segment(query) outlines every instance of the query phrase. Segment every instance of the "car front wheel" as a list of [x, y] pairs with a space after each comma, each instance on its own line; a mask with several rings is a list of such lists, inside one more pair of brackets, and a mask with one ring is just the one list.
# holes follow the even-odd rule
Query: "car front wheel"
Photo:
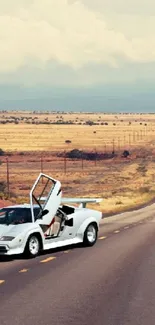
[[89, 246], [93, 246], [96, 242], [98, 233], [97, 226], [98, 225], [96, 225], [92, 223], [88, 225], [85, 231], [84, 236], [84, 241], [83, 239], [84, 245]]
[[25, 250], [25, 254], [29, 257], [35, 257], [39, 254], [40, 248], [40, 242], [37, 236], [35, 235], [31, 235], [28, 239]]

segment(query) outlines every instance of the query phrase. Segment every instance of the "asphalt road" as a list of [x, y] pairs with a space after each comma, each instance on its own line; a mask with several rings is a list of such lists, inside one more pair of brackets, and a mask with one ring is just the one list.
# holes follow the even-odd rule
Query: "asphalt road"
[[21, 257], [12, 259], [0, 258], [0, 325], [31, 325], [29, 324], [38, 325], [103, 325], [127, 325], [131, 324], [150, 325], [155, 325], [155, 217], [154, 213], [155, 209], [155, 204], [139, 211], [124, 214], [103, 220], [100, 228], [99, 239], [94, 247], [90, 248], [85, 248], [77, 246], [60, 250], [51, 251], [36, 258], [37, 259], [27, 260]]

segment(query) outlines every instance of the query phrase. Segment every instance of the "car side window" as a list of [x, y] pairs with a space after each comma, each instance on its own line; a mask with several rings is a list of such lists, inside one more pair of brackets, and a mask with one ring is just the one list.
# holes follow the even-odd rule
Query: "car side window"
[[32, 222], [31, 210], [27, 208], [28, 209], [24, 209], [23, 214], [24, 222], [28, 223]]
[[39, 213], [41, 209], [37, 207], [38, 208], [34, 208], [33, 212], [34, 210], [34, 220], [36, 221], [38, 219], [40, 214]]

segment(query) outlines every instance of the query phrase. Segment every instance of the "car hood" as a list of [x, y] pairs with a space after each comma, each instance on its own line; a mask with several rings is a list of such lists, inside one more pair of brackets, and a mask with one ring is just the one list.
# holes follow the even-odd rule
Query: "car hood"
[[0, 225], [0, 237], [5, 236], [11, 236], [15, 237], [21, 233], [26, 230], [29, 230], [30, 227], [30, 229], [35, 226], [31, 223], [24, 223], [26, 224], [10, 225]]

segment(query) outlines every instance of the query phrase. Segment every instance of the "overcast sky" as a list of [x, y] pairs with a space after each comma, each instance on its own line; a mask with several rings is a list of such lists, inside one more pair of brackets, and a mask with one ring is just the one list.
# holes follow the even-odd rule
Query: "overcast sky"
[[99, 84], [135, 83], [141, 80], [148, 81], [154, 80], [155, 46], [155, 0], [132, 0], [128, 1], [120, 0], [78, 0], [80, 1], [69, 0], [0, 0], [0, 85], [17, 84], [32, 87], [36, 87], [41, 84], [46, 86], [69, 87], [93, 86]]

